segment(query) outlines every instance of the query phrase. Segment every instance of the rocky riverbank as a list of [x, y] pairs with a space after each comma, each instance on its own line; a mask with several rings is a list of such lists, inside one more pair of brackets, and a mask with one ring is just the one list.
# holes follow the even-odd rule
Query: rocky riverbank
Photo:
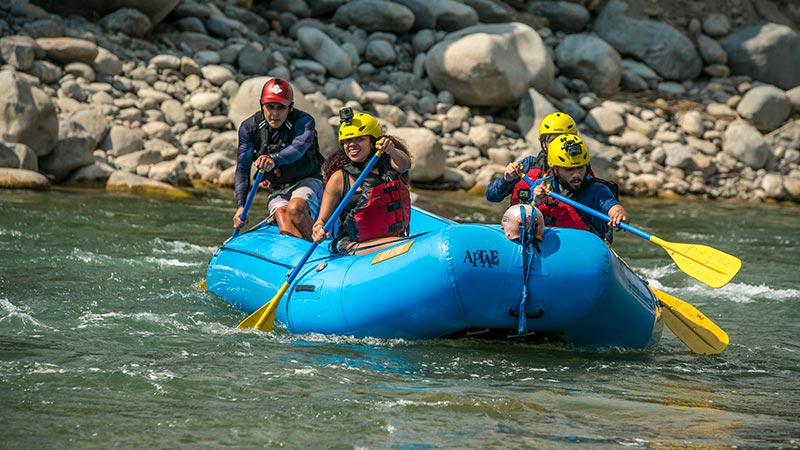
[[[648, 196], [666, 194], [762, 201], [800, 201], [800, 39], [800, 8], [784, 2], [738, 0], [692, 3], [684, 10], [669, 13], [645, 1], [628, 6], [623, 0], [595, 1], [402, 0], [180, 1], [138, 1], [134, 10], [123, 2], [67, 2], [47, 9], [30, 2], [0, 0], [0, 52], [4, 64], [0, 73], [0, 188], [45, 188], [53, 184], [102, 185], [107, 189], [175, 196], [191, 195], [186, 187], [232, 186], [239, 122], [257, 110], [257, 95], [267, 76], [287, 78], [295, 87], [297, 107], [314, 114], [323, 152], [333, 152], [339, 107], [348, 106], [377, 115], [388, 133], [404, 138], [412, 151], [412, 185], [480, 192], [509, 162], [538, 152], [537, 123], [550, 111], [564, 110], [575, 118], [590, 149], [595, 173], [620, 183], [623, 194]], [[72, 12], [95, 13], [96, 23]], [[777, 14], [763, 4], [778, 6]]]

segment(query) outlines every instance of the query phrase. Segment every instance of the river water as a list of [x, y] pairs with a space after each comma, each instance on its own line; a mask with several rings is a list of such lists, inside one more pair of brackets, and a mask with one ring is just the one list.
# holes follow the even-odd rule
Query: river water
[[[91, 191], [55, 190], [47, 193], [0, 190], [0, 448], [327, 448], [331, 449], [792, 448], [800, 448], [800, 325], [800, 207], [762, 206], [657, 199], [625, 201], [633, 225], [669, 241], [702, 243], [739, 256], [745, 264], [740, 274], [726, 287], [714, 291], [681, 273], [662, 248], [626, 233], [618, 233], [614, 248], [652, 284], [696, 306], [730, 335], [732, 345], [720, 356], [694, 356], [666, 329], [661, 344], [649, 350], [586, 351], [557, 346], [437, 340], [415, 342], [289, 334], [278, 325], [271, 334], [235, 329], [243, 316], [215, 295], [195, 290], [214, 248], [229, 236], [234, 203], [230, 194], [175, 202]], [[462, 220], [495, 221], [502, 215], [502, 205], [488, 206], [481, 198], [430, 192], [422, 204], [435, 204], [443, 214]]]

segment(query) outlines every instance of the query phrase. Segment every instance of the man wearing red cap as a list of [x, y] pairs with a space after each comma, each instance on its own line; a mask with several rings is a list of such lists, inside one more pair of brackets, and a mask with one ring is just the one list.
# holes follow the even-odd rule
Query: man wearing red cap
[[312, 226], [319, 212], [319, 207], [323, 192], [321, 165], [324, 160], [320, 152], [315, 129], [315, 121], [311, 115], [293, 107], [293, 89], [287, 81], [279, 78], [272, 78], [264, 84], [260, 97], [260, 110], [243, 121], [239, 128], [239, 145], [234, 183], [238, 207], [233, 219], [234, 227], [241, 228], [248, 221], [240, 219], [248, 195], [252, 164], [263, 171], [272, 189], [268, 202], [269, 215], [274, 218], [282, 234], [311, 240]]

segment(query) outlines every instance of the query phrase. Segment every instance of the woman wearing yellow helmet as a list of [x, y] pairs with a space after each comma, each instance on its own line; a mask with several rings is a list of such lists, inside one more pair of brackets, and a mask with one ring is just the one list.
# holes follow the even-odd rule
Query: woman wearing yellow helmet
[[[549, 226], [582, 229], [592, 231], [605, 239], [610, 243], [613, 236], [613, 227], [618, 226], [620, 222], [628, 221], [627, 213], [606, 181], [590, 175], [590, 155], [584, 141], [576, 135], [561, 135], [551, 142], [548, 148], [548, 162], [551, 168], [550, 172], [554, 177], [554, 182], [540, 184], [534, 188], [533, 193], [535, 204], [545, 217], [545, 221]], [[595, 210], [603, 212], [611, 218], [607, 224], [595, 217], [588, 215], [570, 206], [548, 197], [551, 190], [555, 191]]]
[[[342, 119], [339, 129], [340, 150], [330, 157], [324, 168], [325, 178], [325, 190], [319, 216], [313, 227], [313, 240], [318, 243], [329, 236], [322, 228], [333, 213], [342, 198], [359, 176], [369, 160], [380, 147], [382, 153], [377, 163], [339, 216], [339, 230], [330, 248], [340, 251], [352, 250], [367, 241], [374, 244], [407, 234], [410, 216], [410, 196], [407, 173], [411, 164], [410, 157], [403, 143], [397, 138], [383, 134], [379, 123], [373, 116], [364, 113], [352, 114], [351, 108], [345, 108], [339, 113]], [[371, 250], [378, 249], [371, 246]]]

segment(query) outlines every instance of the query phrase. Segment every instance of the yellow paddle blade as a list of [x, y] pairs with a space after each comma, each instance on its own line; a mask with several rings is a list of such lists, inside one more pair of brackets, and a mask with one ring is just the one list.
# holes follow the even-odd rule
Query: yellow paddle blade
[[241, 322], [237, 327], [239, 329], [244, 329], [253, 328], [261, 331], [268, 332], [272, 330], [278, 305], [283, 295], [289, 286], [289, 282], [284, 282], [284, 283], [274, 297], [264, 305]]
[[206, 280], [204, 277], [201, 282], [196, 286], [197, 289], [201, 291], [206, 291]]
[[698, 310], [688, 303], [664, 292], [651, 287], [658, 300], [664, 305], [663, 311], [665, 322], [670, 329], [692, 352], [707, 355], [721, 354], [727, 347], [729, 343], [729, 337], [725, 332]]
[[713, 288], [719, 288], [730, 282], [743, 266], [739, 258], [708, 246], [693, 244], [671, 243], [655, 236], [651, 236], [650, 241], [659, 245], [666, 250], [673, 260], [683, 272]]

